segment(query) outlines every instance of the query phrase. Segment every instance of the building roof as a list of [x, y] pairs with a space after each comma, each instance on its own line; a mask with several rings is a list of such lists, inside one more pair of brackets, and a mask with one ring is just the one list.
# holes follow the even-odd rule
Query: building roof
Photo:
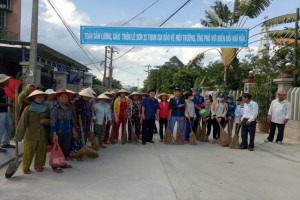
[[[68, 66], [72, 69], [84, 71], [86, 71], [90, 70], [89, 68], [73, 59], [39, 42], [37, 46], [38, 50], [37, 51], [38, 57], [55, 62], [58, 64], [62, 64]], [[30, 49], [30, 42], [14, 41], [1, 40], [0, 43], [0, 48], [14, 48], [17, 50], [12, 50], [11, 53], [15, 53], [18, 54], [22, 48]], [[20, 53], [19, 55], [12, 55], [12, 57], [16, 57], [19, 58], [21, 57]]]

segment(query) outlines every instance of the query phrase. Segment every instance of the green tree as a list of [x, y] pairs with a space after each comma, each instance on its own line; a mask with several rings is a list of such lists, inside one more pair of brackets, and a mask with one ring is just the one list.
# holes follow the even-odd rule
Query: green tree
[[115, 89], [121, 89], [122, 88], [122, 84], [121, 81], [114, 79], [112, 81], [112, 88]]
[[98, 78], [96, 77], [98, 76], [93, 75], [92, 79], [92, 83], [93, 85], [97, 85], [101, 86], [102, 85], [102, 81]]

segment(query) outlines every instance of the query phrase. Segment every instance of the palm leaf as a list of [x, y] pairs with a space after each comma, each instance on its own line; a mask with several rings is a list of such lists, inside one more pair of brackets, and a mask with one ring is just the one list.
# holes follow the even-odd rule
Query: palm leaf
[[[293, 30], [272, 30], [274, 31], [269, 31], [268, 34], [270, 38], [275, 38], [273, 39], [280, 38], [288, 38], [293, 39], [295, 36], [295, 31]], [[300, 39], [300, 32], [298, 32], [298, 39]]]
[[[294, 45], [294, 41], [296, 40], [289, 38], [274, 38], [273, 41], [275, 45], [286, 46], [288, 46], [293, 47]], [[298, 40], [298, 47], [300, 47], [300, 40]]]
[[236, 48], [221, 48], [221, 54], [222, 60], [224, 64], [224, 68], [229, 68], [229, 67], [236, 56], [237, 54], [238, 49]]
[[293, 14], [280, 15], [282, 16], [275, 17], [265, 21], [264, 23], [263, 21], [263, 25], [265, 26], [270, 27], [276, 26], [281, 24], [295, 22], [296, 20], [296, 13], [291, 13]]
[[241, 0], [241, 2], [242, 6], [244, 1], [246, 6], [245, 7], [246, 9], [244, 15], [249, 17], [251, 18], [255, 18], [261, 14], [271, 3], [271, 1], [269, 0]]

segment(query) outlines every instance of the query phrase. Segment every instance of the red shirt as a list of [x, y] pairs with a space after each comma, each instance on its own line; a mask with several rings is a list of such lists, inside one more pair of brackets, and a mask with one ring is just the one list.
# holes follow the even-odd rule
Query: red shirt
[[169, 102], [165, 101], [167, 102], [162, 103], [164, 102], [159, 102], [159, 118], [168, 118], [169, 116], [170, 107], [169, 106]]
[[124, 118], [125, 114], [126, 109], [127, 111], [127, 105], [128, 107], [127, 102], [128, 101], [123, 101], [125, 102], [121, 101], [120, 106], [120, 113], [119, 117], [122, 118]]

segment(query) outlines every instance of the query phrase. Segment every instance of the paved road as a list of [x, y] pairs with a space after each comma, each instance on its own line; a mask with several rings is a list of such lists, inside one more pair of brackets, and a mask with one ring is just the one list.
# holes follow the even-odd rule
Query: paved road
[[273, 155], [257, 148], [253, 153], [246, 150], [233, 150], [208, 143], [202, 143], [195, 146], [187, 145], [180, 146], [176, 145], [164, 145], [157, 142], [156, 144], [138, 145], [129, 144], [123, 145], [119, 144], [109, 146], [109, 148], [101, 151], [101, 155], [98, 159], [81, 162], [72, 161], [73, 169], [66, 169], [63, 174], [57, 174], [51, 171], [49, 167], [42, 173], [35, 172], [30, 175], [23, 175], [19, 170], [15, 176], [8, 180], [3, 177], [4, 168], [0, 173], [0, 200], [51, 200], [55, 199], [68, 200], [96, 199], [115, 200], [207, 200], [229, 199], [233, 200], [264, 199], [268, 200], [272, 199], [300, 200], [300, 163]]

